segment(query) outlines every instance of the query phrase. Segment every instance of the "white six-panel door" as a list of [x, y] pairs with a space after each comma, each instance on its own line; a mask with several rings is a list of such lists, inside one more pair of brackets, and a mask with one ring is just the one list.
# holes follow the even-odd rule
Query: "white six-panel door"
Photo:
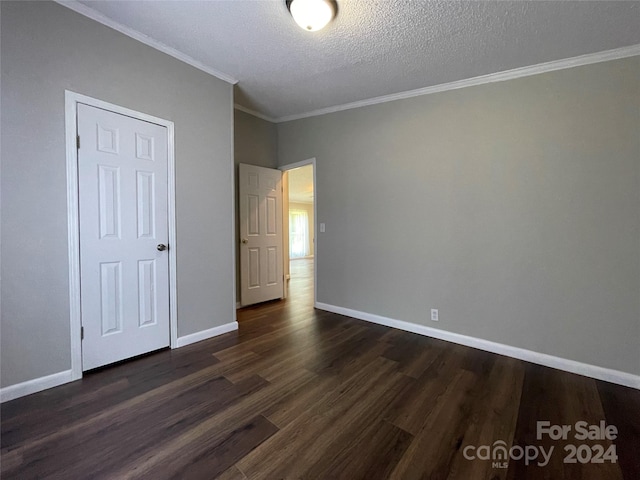
[[78, 133], [80, 141], [78, 153], [80, 236], [81, 311], [84, 336], [82, 344], [83, 370], [88, 370], [168, 346], [170, 342], [169, 307], [169, 267], [167, 250], [161, 249], [168, 244], [168, 218], [167, 213], [168, 183], [167, 128], [87, 105], [78, 104]]
[[283, 298], [283, 292], [282, 221], [282, 194], [281, 171], [255, 166], [239, 164], [239, 209], [240, 225], [241, 305], [245, 306], [269, 300]]

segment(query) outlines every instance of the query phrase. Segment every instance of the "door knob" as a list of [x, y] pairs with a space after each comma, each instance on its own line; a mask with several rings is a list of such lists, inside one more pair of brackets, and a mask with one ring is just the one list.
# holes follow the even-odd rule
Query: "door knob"
[[248, 239], [244, 238], [243, 240], [242, 238], [242, 243], [245, 244], [247, 244], [248, 243]]
[[157, 246], [157, 250], [159, 251], [163, 251], [167, 250], [167, 246], [164, 244], [158, 244]]

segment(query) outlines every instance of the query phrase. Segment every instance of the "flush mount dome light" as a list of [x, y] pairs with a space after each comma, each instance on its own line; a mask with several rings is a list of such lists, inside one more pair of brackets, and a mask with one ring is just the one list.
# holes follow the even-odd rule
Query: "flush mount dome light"
[[298, 25], [305, 30], [310, 31], [316, 31], [321, 29], [327, 25], [334, 17], [336, 10], [334, 1], [330, 0], [286, 0], [286, 4], [292, 16]]

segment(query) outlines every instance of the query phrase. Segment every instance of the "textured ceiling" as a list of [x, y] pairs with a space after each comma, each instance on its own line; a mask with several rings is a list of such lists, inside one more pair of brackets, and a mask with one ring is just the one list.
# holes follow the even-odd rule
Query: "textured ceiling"
[[313, 203], [313, 165], [308, 165], [299, 168], [288, 170], [288, 177], [289, 199], [291, 202], [298, 203]]
[[451, 1], [401, 0], [338, 0], [339, 12], [335, 20], [319, 32], [307, 33], [296, 25], [286, 9], [284, 0], [222, 0], [182, 1], [83, 1], [85, 5], [111, 19], [175, 49], [212, 68], [238, 80], [235, 103], [273, 118], [280, 118], [338, 105], [512, 69], [636, 44], [640, 44], [640, 1]]

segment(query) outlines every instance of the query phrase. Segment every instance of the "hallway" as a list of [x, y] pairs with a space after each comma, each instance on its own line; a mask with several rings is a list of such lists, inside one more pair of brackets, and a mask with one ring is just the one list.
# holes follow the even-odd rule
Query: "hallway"
[[290, 274], [291, 278], [289, 282], [289, 292], [288, 301], [308, 305], [313, 305], [314, 299], [314, 259], [312, 258], [290, 260]]

